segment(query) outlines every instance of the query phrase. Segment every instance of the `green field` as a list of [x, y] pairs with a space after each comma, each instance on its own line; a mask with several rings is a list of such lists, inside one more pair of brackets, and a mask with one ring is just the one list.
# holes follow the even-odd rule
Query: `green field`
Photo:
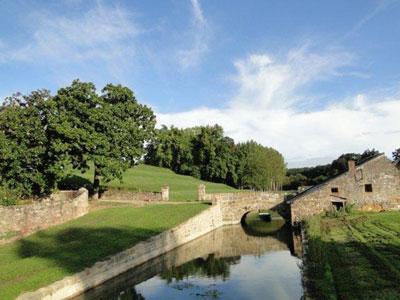
[[42, 231], [16, 242], [0, 247], [0, 299], [13, 299], [22, 292], [37, 289], [88, 267], [112, 254], [117, 253], [137, 243], [174, 226], [195, 215], [207, 207], [207, 205], [191, 203], [193, 204], [179, 204], [152, 205], [139, 208], [129, 207], [116, 207], [92, 212], [87, 215], [59, 226]]
[[[190, 201], [197, 200], [197, 189], [199, 184], [205, 184], [207, 192], [230, 192], [235, 191], [235, 189], [224, 184], [208, 182], [203, 181], [190, 176], [179, 175], [168, 169], [141, 164], [126, 171], [123, 176], [123, 181], [115, 180], [105, 184], [105, 187], [126, 189], [136, 191], [155, 192], [159, 192], [164, 184], [170, 186], [170, 200], [175, 201]], [[92, 169], [83, 174], [75, 174], [83, 177], [88, 180], [92, 181], [93, 177], [93, 169]]]
[[304, 270], [307, 280], [307, 287], [313, 298], [318, 299], [400, 299], [400, 212], [384, 212], [363, 214], [359, 213], [336, 218], [320, 217], [314, 217], [307, 221], [306, 227], [308, 239], [308, 245]]

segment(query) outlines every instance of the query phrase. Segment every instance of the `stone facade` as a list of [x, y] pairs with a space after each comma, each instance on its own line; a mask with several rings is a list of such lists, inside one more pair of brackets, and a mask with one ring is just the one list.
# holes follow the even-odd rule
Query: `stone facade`
[[349, 161], [349, 170], [346, 172], [319, 185], [305, 191], [291, 200], [291, 216], [292, 224], [300, 221], [310, 216], [342, 206], [354, 204], [358, 209], [371, 210], [369, 209], [379, 210], [400, 209], [400, 170], [387, 158], [383, 155], [379, 155], [357, 166], [355, 165], [354, 161]]
[[138, 192], [126, 190], [118, 189], [109, 189], [101, 194], [100, 200], [105, 201], [131, 202], [140, 201], [150, 202], [159, 201], [169, 201], [169, 187], [164, 185], [161, 189], [161, 192]]
[[51, 197], [33, 203], [28, 205], [20, 205], [5, 207], [0, 206], [0, 236], [13, 236], [8, 239], [0, 240], [0, 244], [12, 241], [35, 232], [79, 217], [85, 215], [88, 211], [88, 191], [82, 188], [77, 191], [61, 191], [52, 195]]

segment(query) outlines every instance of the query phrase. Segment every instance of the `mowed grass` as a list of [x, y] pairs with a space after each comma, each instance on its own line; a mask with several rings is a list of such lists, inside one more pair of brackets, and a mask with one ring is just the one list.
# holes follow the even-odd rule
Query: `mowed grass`
[[[206, 191], [211, 193], [220, 192], [228, 192], [237, 191], [237, 190], [224, 184], [203, 181], [190, 176], [179, 175], [168, 169], [142, 164], [129, 169], [124, 173], [122, 182], [116, 180], [106, 183], [102, 183], [107, 187], [125, 189], [134, 191], [155, 192], [160, 192], [162, 186], [167, 185], [170, 187], [170, 201], [192, 201], [197, 200], [197, 191], [199, 184], [206, 184]], [[92, 181], [93, 177], [93, 169], [90, 170], [82, 174], [75, 174]]]
[[307, 280], [307, 286], [313, 298], [318, 299], [400, 299], [400, 212], [385, 212], [381, 213], [358, 213], [337, 218], [315, 217], [308, 220], [307, 225], [308, 246], [304, 270]]
[[118, 207], [95, 211], [87, 215], [59, 226], [39, 232], [16, 242], [0, 247], [0, 299], [13, 299], [21, 293], [27, 291], [34, 290], [52, 283], [92, 265], [97, 261], [104, 260], [107, 256], [117, 253], [130, 247], [137, 243], [172, 227], [197, 214], [207, 207], [206, 204], [174, 204], [145, 206], [140, 208], [128, 207]]

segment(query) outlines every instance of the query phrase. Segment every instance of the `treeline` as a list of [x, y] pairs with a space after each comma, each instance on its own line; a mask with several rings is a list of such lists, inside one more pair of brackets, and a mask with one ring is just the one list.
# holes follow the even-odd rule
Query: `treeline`
[[283, 156], [273, 148], [265, 147], [253, 141], [235, 144], [233, 139], [224, 135], [223, 128], [217, 125], [181, 129], [171, 126], [157, 129], [153, 140], [148, 144], [145, 159], [145, 163], [170, 169], [180, 174], [189, 175], [205, 180], [227, 184], [237, 188], [263, 190], [274, 190], [282, 188], [285, 178], [286, 167]]
[[319, 165], [314, 167], [292, 168], [287, 170], [287, 180], [284, 186], [284, 190], [292, 190], [296, 189], [300, 186], [311, 186], [319, 184], [330, 178], [347, 171], [348, 167], [348, 161], [353, 160], [359, 163], [381, 153], [374, 149], [370, 150], [368, 149], [361, 153], [348, 153], [340, 155], [337, 159], [333, 160], [330, 164], [323, 165]]
[[167, 128], [155, 129], [156, 120], [155, 115], [150, 108], [139, 103], [130, 89], [120, 85], [107, 84], [101, 91], [97, 91], [93, 83], [74, 80], [71, 85], [61, 88], [53, 96], [48, 90], [38, 90], [26, 95], [17, 94], [7, 98], [0, 107], [0, 204], [13, 204], [19, 198], [48, 195], [75, 169], [85, 171], [94, 167], [94, 177], [91, 186], [93, 194], [98, 195], [100, 180], [107, 181], [117, 178], [122, 179], [123, 172], [144, 159], [146, 163], [169, 168], [180, 174], [186, 174], [211, 181], [225, 183], [235, 187], [261, 190], [281, 188], [285, 177], [285, 164], [282, 155], [274, 149], [263, 146], [253, 141], [237, 144], [223, 133], [223, 129], [218, 125], [185, 129]]

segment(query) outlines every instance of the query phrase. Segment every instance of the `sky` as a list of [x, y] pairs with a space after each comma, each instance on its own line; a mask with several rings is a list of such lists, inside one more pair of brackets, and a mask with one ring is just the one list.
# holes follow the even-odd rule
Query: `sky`
[[68, 85], [75, 79], [94, 82], [99, 90], [107, 83], [123, 84], [131, 88], [139, 101], [152, 107], [157, 116], [158, 123], [180, 127], [220, 124], [227, 135], [240, 142], [252, 139], [266, 146], [274, 147], [283, 154], [289, 167], [310, 166], [329, 162], [341, 154], [349, 152], [361, 152], [368, 148], [375, 148], [391, 157], [391, 152], [400, 146], [400, 0], [275, 1], [203, 0], [90, 1], [76, 0], [44, 1], [0, 0], [0, 100], [17, 92], [25, 93], [44, 88], [54, 93], [61, 87]]

